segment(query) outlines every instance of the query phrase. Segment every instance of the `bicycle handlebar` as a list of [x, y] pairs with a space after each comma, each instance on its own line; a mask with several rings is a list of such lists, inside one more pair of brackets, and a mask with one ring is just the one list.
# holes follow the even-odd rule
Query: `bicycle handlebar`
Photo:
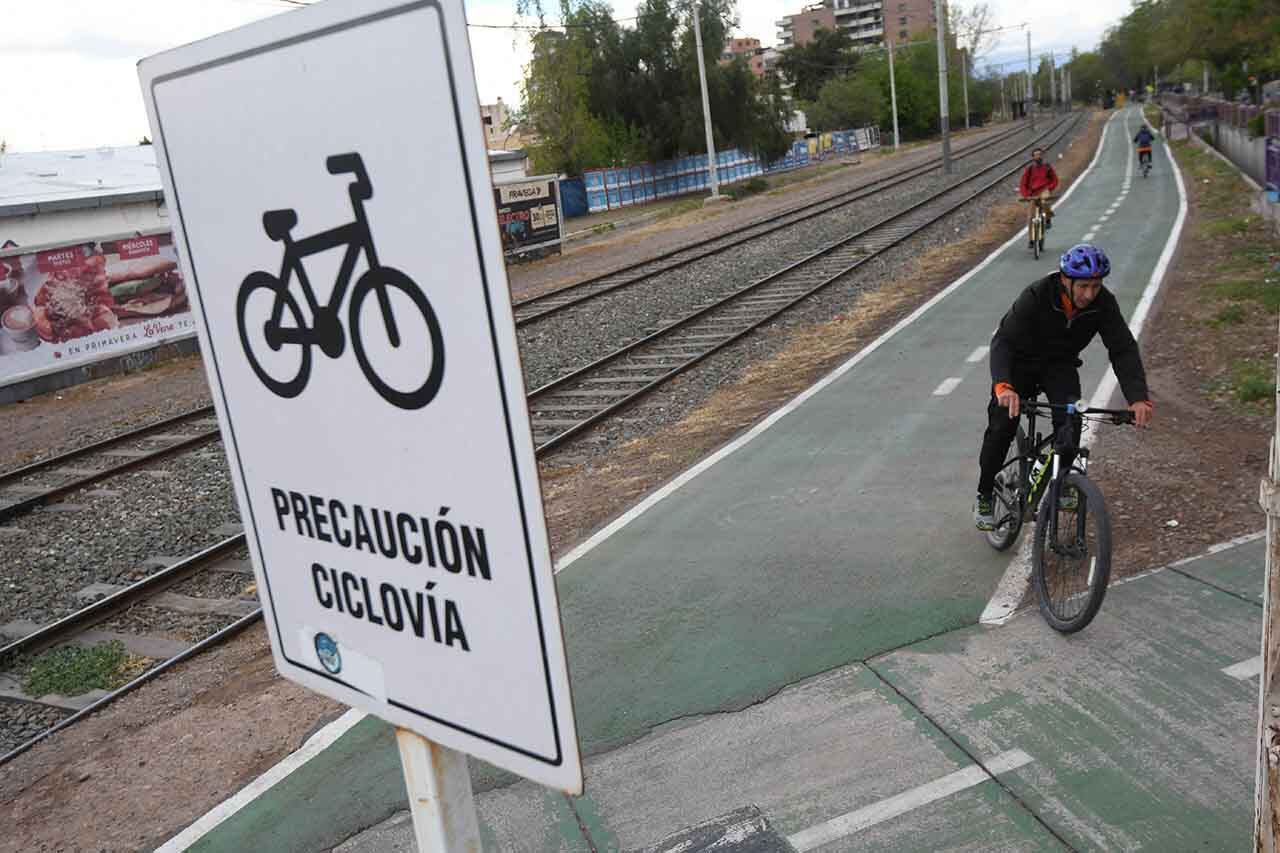
[[1135, 415], [1133, 411], [1126, 409], [1115, 409], [1093, 408], [1082, 402], [1059, 404], [1048, 403], [1029, 398], [1021, 398], [1020, 403], [1023, 409], [1037, 409], [1045, 411], [1065, 410], [1070, 414], [1076, 414], [1100, 418], [1108, 418], [1117, 424], [1134, 423]]
[[333, 155], [326, 159], [326, 165], [329, 172], [334, 175], [350, 173], [355, 177], [352, 186], [352, 194], [356, 197], [367, 200], [372, 197], [372, 187], [364, 167], [361, 156], [355, 152]]

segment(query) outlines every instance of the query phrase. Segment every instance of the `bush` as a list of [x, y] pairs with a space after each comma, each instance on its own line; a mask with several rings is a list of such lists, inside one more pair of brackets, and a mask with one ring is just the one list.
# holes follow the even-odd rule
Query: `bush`
[[53, 693], [69, 696], [79, 695], [94, 689], [111, 690], [124, 684], [137, 670], [135, 663], [119, 641], [112, 641], [89, 648], [77, 646], [62, 646], [45, 653], [29, 663], [24, 672], [23, 689], [29, 695], [37, 697]]
[[1266, 117], [1265, 113], [1261, 112], [1248, 121], [1247, 128], [1250, 137], [1257, 138], [1265, 135], [1266, 131], [1265, 121]]

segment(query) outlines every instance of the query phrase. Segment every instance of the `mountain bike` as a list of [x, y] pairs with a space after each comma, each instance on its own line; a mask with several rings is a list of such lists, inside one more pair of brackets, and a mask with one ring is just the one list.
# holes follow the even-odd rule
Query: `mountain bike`
[[[241, 284], [237, 299], [237, 319], [241, 344], [254, 373], [267, 388], [280, 397], [293, 398], [302, 393], [310, 378], [313, 345], [331, 359], [343, 355], [348, 337], [364, 378], [383, 398], [399, 408], [413, 410], [426, 406], [437, 394], [443, 378], [445, 354], [440, 324], [426, 295], [407, 274], [379, 262], [364, 207], [374, 191], [358, 152], [329, 156], [325, 163], [330, 174], [353, 174], [348, 190], [355, 218], [351, 223], [296, 240], [289, 233], [299, 220], [294, 209], [269, 210], [261, 216], [266, 236], [285, 245], [279, 276], [260, 270], [249, 273]], [[301, 259], [345, 244], [346, 248], [328, 303], [320, 305], [307, 277]], [[346, 328], [338, 315], [356, 265], [362, 254], [368, 267], [351, 290]], [[362, 311], [370, 294], [375, 297], [386, 339], [367, 340], [366, 336], [379, 334], [377, 316], [362, 324]], [[289, 287], [295, 275], [306, 302], [311, 326]], [[400, 328], [421, 318], [426, 334], [403, 336]], [[408, 298], [396, 300], [401, 306], [414, 308], [397, 316], [392, 305], [393, 292]], [[264, 296], [271, 298], [269, 313], [266, 308]], [[398, 350], [400, 357], [396, 365], [387, 362], [394, 359]]]
[[[1013, 546], [1026, 520], [1036, 520], [1032, 560], [1032, 579], [1041, 613], [1050, 626], [1061, 633], [1072, 633], [1085, 628], [1099, 611], [1110, 576], [1111, 534], [1109, 518], [1101, 490], [1086, 476], [1090, 450], [1078, 446], [1074, 436], [1092, 423], [1132, 424], [1135, 418], [1130, 410], [1091, 409], [1080, 403], [1057, 405], [1026, 398], [1021, 403], [1026, 428], [1020, 423], [1009, 457], [997, 475], [993, 493], [994, 529], [985, 533], [988, 543], [999, 551]], [[1036, 431], [1037, 418], [1049, 417], [1054, 409], [1067, 411], [1068, 419], [1061, 430], [1043, 436]], [[1076, 454], [1068, 471], [1060, 464], [1064, 451]]]
[[1029, 240], [1034, 259], [1038, 259], [1044, 248], [1045, 232], [1049, 214], [1047, 202], [1056, 196], [1049, 196], [1046, 200], [1039, 197], [1027, 198], [1019, 198], [1020, 202], [1035, 204], [1035, 209], [1028, 226]]

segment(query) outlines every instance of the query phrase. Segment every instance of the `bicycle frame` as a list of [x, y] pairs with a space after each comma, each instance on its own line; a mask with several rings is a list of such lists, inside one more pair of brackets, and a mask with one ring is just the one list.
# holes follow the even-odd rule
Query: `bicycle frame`
[[[329, 357], [338, 357], [345, 347], [345, 338], [338, 312], [351, 282], [356, 263], [362, 253], [366, 256], [370, 269], [378, 268], [379, 264], [358, 184], [352, 184], [349, 191], [354, 217], [352, 222], [295, 241], [286, 233], [281, 239], [285, 248], [279, 277], [280, 289], [274, 303], [270, 321], [271, 336], [275, 346], [286, 344], [317, 344]], [[347, 247], [328, 302], [322, 306], [316, 297], [302, 263], [303, 258], [343, 245]], [[280, 326], [285, 304], [283, 295], [295, 273], [314, 321], [313, 327], [284, 328]], [[379, 291], [378, 297], [393, 345], [398, 345], [399, 337], [385, 292]]]
[[[1035, 433], [1037, 419], [1042, 416], [1034, 406], [1027, 406], [1024, 415], [1027, 419], [1028, 445], [1024, 452], [1020, 447], [1019, 454], [1005, 463], [997, 473], [997, 477], [1012, 465], [1019, 465], [1019, 486], [1017, 511], [1024, 519], [1029, 509], [1033, 511], [1052, 491], [1055, 499], [1065, 473], [1060, 470], [1061, 456], [1054, 447], [1056, 431], [1042, 437]], [[1033, 483], [1030, 475], [1034, 463], [1042, 457], [1047, 447], [1049, 460], [1048, 482], [1040, 480]], [[1071, 469], [1083, 474], [1087, 474], [1088, 449], [1077, 447]], [[1002, 526], [1010, 520], [1007, 515], [996, 520], [996, 528]], [[1080, 418], [1081, 414], [1073, 414], [1072, 418]]]

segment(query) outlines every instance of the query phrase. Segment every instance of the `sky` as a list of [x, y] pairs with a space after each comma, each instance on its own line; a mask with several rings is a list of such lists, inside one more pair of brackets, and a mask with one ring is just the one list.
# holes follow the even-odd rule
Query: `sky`
[[[144, 57], [270, 16], [294, 13], [298, 7], [287, 0], [6, 0], [0, 35], [0, 79], [7, 81], [0, 116], [0, 137], [11, 151], [59, 150], [135, 144], [149, 133], [135, 66]], [[500, 97], [509, 104], [519, 104], [519, 84], [528, 55], [528, 32], [512, 29], [490, 29], [476, 25], [505, 26], [535, 23], [515, 16], [516, 0], [465, 0], [480, 102], [491, 103]], [[1073, 0], [1067, 3], [1044, 0], [988, 0], [998, 24], [1031, 24], [1033, 53], [1092, 48], [1124, 11], [1118, 0]], [[766, 47], [775, 43], [778, 18], [800, 11], [804, 0], [738, 0], [739, 35], [759, 38]], [[1005, 33], [986, 58], [992, 63], [1026, 58], [1025, 30]], [[617, 18], [634, 16], [636, 0], [611, 0]]]

